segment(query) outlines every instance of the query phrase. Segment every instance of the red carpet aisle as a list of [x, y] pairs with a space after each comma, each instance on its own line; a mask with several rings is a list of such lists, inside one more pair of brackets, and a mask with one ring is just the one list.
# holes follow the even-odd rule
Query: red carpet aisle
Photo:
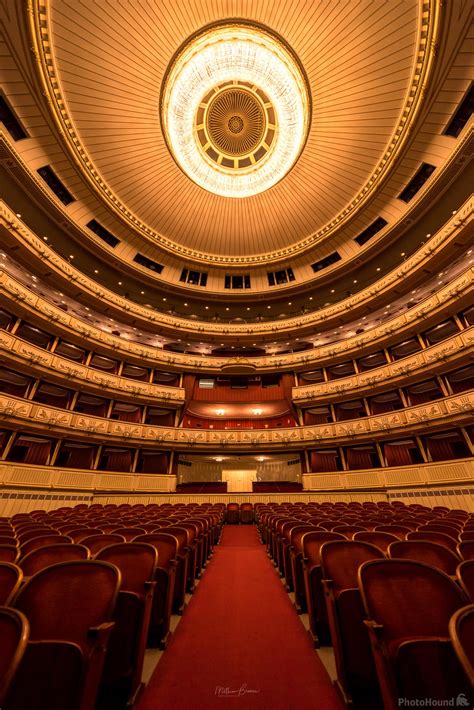
[[138, 710], [211, 710], [215, 708], [231, 708], [263, 710], [342, 710], [342, 705], [321, 662], [314, 651], [303, 627], [258, 537], [255, 527], [234, 526], [225, 528], [221, 544], [215, 550], [213, 558], [146, 690]]

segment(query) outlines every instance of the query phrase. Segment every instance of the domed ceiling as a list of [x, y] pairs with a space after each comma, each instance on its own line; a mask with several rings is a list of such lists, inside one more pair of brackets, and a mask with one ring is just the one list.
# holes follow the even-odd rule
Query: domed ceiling
[[[234, 261], [256, 263], [285, 254], [302, 252], [340, 226], [369, 198], [396, 158], [419, 107], [419, 98], [434, 17], [418, 0], [313, 2], [294, 0], [183, 3], [176, 0], [156, 2], [104, 3], [53, 0], [35, 16], [39, 46], [46, 82], [55, 103], [56, 117], [75, 157], [101, 197], [141, 233], [143, 237], [178, 255], [223, 264]], [[222, 195], [190, 178], [174, 152], [160, 114], [165, 84], [177, 58], [202, 29], [231, 23], [238, 24], [244, 17], [247, 25], [275, 39], [299, 67], [308, 94], [303, 119], [308, 122], [296, 139], [297, 148], [282, 175], [255, 194], [239, 197]], [[194, 115], [196, 137], [202, 124], [209, 128], [201, 146], [205, 152], [210, 138], [227, 154], [256, 156], [263, 142], [271, 153], [273, 136], [263, 135], [264, 127], [273, 126], [271, 110], [274, 95], [242, 73], [229, 79], [241, 84], [238, 93], [219, 75], [212, 86], [204, 82], [196, 106], [203, 105], [210, 115], [207, 123]]]

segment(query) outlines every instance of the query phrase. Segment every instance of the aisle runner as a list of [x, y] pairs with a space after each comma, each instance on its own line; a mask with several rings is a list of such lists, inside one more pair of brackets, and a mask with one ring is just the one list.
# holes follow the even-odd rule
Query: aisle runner
[[343, 710], [328, 676], [311, 643], [258, 537], [255, 526], [227, 526], [201, 581], [170, 643], [148, 685], [139, 706], [139, 710], [211, 710], [215, 708], [269, 710]]

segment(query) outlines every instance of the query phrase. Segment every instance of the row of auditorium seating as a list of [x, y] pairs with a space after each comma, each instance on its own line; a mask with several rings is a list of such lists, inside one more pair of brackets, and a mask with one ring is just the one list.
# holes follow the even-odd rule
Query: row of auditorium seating
[[133, 705], [142, 689], [141, 677], [146, 646], [165, 648], [170, 635], [170, 618], [172, 613], [182, 614], [185, 609], [185, 595], [192, 592], [220, 536], [224, 519], [224, 505], [81, 505], [71, 508], [64, 507], [51, 512], [37, 511], [0, 519], [0, 633], [5, 640], [0, 649], [0, 707], [4, 710], [90, 710], [119, 710]]
[[255, 513], [260, 537], [289, 591], [294, 592], [296, 611], [308, 613], [310, 634], [316, 646], [333, 644], [337, 675], [336, 685], [346, 703], [358, 708], [381, 708], [395, 710], [402, 700], [408, 707], [430, 698], [445, 704], [459, 698], [458, 706], [472, 706], [474, 688], [474, 516], [462, 510], [397, 503], [342, 503], [255, 505]]

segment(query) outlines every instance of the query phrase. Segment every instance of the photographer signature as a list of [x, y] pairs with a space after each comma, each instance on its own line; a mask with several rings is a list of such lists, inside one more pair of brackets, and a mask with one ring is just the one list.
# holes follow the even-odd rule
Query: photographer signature
[[258, 694], [261, 690], [251, 689], [248, 688], [247, 684], [243, 684], [237, 689], [232, 689], [228, 687], [216, 686], [215, 691], [215, 695], [218, 697], [241, 697], [247, 694]]

